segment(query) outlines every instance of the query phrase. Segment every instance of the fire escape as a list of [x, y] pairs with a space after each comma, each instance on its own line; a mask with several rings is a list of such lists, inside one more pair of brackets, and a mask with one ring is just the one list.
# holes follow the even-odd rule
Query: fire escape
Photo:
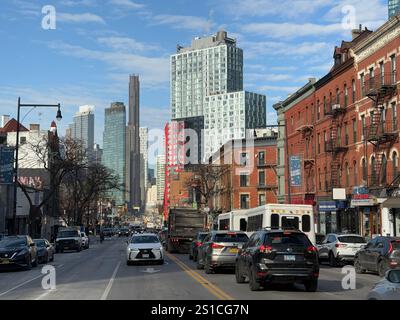
[[384, 155], [385, 150], [388, 151], [398, 139], [397, 119], [393, 117], [390, 119], [386, 119], [385, 104], [396, 94], [397, 90], [395, 73], [389, 74], [382, 74], [377, 77], [372, 77], [365, 82], [364, 86], [366, 96], [370, 98], [373, 101], [374, 105], [373, 111], [371, 112], [370, 123], [367, 129], [367, 141], [373, 145], [374, 156], [371, 168], [371, 174], [369, 178], [369, 187], [373, 189], [378, 189], [387, 187], [396, 177], [393, 177], [389, 182], [386, 178], [386, 167]]
[[313, 114], [310, 121], [308, 117], [308, 114], [306, 114], [305, 118], [298, 123], [297, 130], [301, 134], [302, 140], [302, 145], [305, 146], [305, 150], [304, 154], [303, 165], [305, 176], [305, 200], [306, 204], [309, 200], [311, 204], [314, 200], [316, 191], [314, 178], [315, 158], [314, 145], [312, 139], [314, 129], [313, 120]]
[[331, 170], [331, 184], [329, 189], [337, 188], [341, 187], [340, 174], [341, 170], [341, 166], [344, 154], [348, 151], [347, 142], [348, 137], [345, 137], [346, 143], [343, 143], [342, 135], [340, 134], [341, 126], [344, 116], [347, 111], [345, 102], [342, 106], [340, 103], [340, 97], [336, 97], [336, 104], [333, 104], [329, 111], [328, 110], [327, 115], [331, 116], [330, 140], [327, 141], [326, 152], [332, 153]]

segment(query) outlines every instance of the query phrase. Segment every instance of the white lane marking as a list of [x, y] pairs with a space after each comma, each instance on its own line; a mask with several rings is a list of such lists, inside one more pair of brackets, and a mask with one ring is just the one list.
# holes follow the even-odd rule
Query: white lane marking
[[101, 298], [101, 300], [106, 300], [111, 289], [117, 273], [121, 263], [121, 260], [117, 265], [107, 286]]
[[33, 300], [40, 300], [42, 299], [51, 293], [57, 290], [55, 289], [53, 290], [52, 288], [52, 290], [48, 290]]
[[148, 268], [144, 270], [141, 270], [141, 272], [148, 273], [155, 273], [160, 271], [162, 270], [157, 270], [153, 268]]
[[42, 277], [44, 276], [41, 274], [39, 275], [38, 276], [24, 282], [0, 294], [0, 298], [1, 297], [21, 287], [25, 285]]

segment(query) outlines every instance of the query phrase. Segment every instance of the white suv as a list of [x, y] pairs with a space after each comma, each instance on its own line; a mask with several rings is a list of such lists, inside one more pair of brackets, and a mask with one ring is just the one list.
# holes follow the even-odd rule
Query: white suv
[[333, 267], [337, 266], [340, 262], [353, 262], [356, 254], [366, 243], [366, 240], [362, 236], [355, 234], [328, 234], [322, 244], [318, 246], [319, 252], [319, 258], [321, 262], [325, 260], [329, 261], [329, 265]]

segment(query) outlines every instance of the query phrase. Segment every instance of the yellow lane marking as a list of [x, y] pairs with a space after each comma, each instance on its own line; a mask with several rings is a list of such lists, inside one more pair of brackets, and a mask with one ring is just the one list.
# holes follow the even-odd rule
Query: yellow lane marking
[[192, 269], [183, 262], [174, 256], [168, 253], [166, 253], [168, 257], [172, 260], [180, 267], [190, 276], [204, 287], [220, 300], [234, 300], [234, 298], [229, 295], [213, 284], [208, 280], [201, 276], [199, 273]]

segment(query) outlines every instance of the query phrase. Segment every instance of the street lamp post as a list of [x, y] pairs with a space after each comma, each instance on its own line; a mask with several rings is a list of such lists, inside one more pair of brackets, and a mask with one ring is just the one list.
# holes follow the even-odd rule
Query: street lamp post
[[20, 112], [21, 108], [38, 108], [36, 107], [45, 108], [58, 108], [56, 118], [59, 122], [62, 119], [61, 108], [60, 104], [55, 105], [45, 104], [21, 104], [21, 99], [19, 96], [18, 100], [17, 111], [17, 127], [16, 134], [15, 157], [14, 180], [14, 199], [13, 213], [12, 232], [14, 235], [17, 234], [17, 225], [16, 221], [17, 205], [17, 199], [18, 177], [18, 170], [19, 144], [20, 122]]

